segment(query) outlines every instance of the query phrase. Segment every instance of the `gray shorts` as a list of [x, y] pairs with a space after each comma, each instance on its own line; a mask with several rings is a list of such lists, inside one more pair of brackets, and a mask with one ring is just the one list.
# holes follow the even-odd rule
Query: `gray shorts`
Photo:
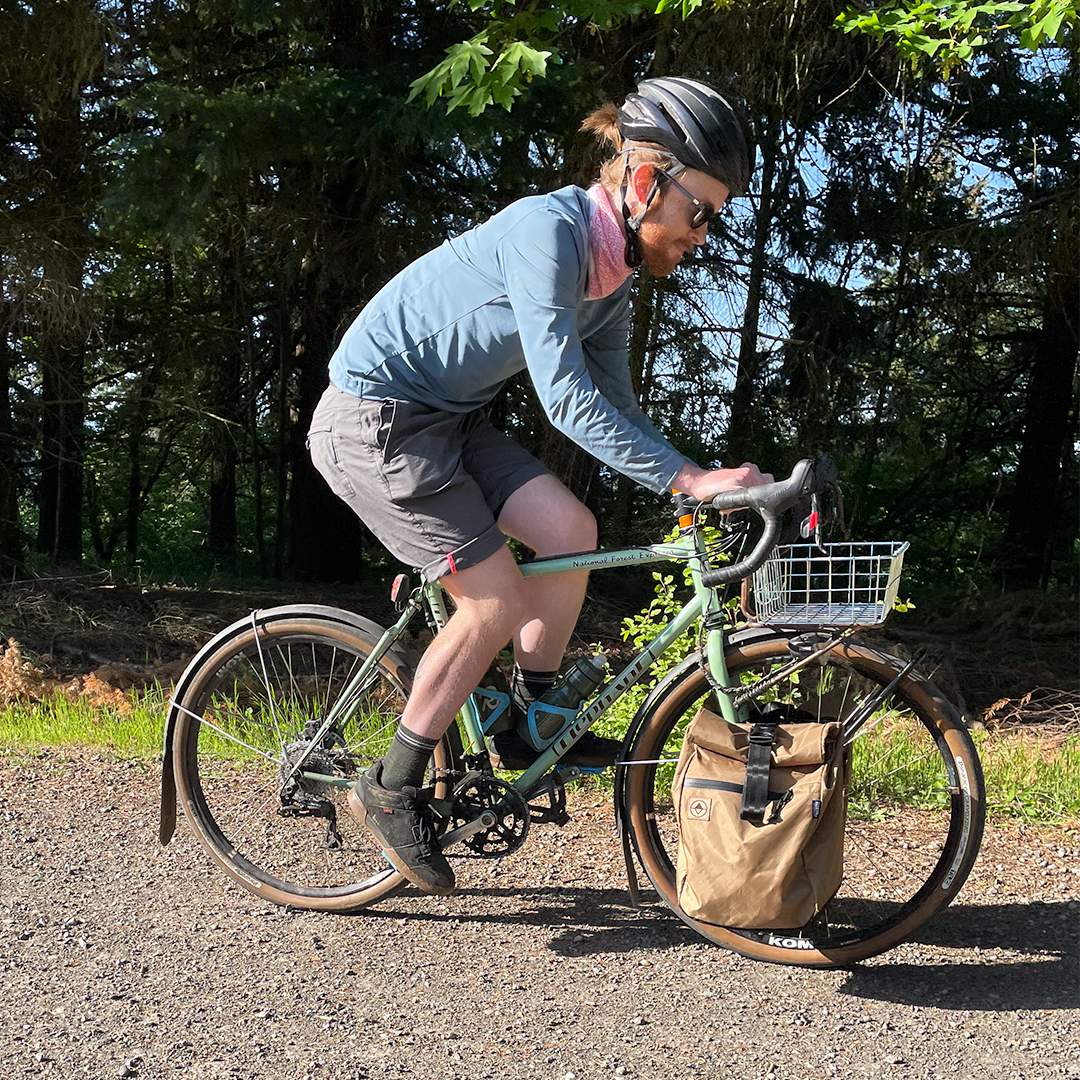
[[329, 385], [315, 411], [307, 440], [313, 462], [335, 493], [345, 501], [393, 555], [406, 564], [422, 570], [430, 581], [480, 563], [497, 551], [507, 540], [495, 522], [508, 497], [531, 479], [549, 472], [530, 454], [490, 423], [481, 412], [453, 413], [402, 400], [363, 400]]

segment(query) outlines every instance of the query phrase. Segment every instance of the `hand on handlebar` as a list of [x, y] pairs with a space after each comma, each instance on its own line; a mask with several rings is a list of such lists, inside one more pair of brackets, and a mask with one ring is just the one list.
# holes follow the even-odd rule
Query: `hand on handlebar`
[[774, 482], [772, 474], [762, 473], [754, 463], [744, 463], [739, 468], [726, 469], [704, 470], [687, 463], [674, 478], [673, 487], [699, 501], [707, 501], [720, 492], [749, 488]]

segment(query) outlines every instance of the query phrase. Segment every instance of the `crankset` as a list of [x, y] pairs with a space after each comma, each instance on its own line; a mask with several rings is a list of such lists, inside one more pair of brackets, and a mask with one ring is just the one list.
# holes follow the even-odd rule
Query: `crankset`
[[479, 858], [501, 858], [519, 849], [527, 837], [530, 822], [529, 809], [519, 792], [510, 785], [494, 777], [470, 772], [452, 792], [447, 832], [443, 840], [456, 834], [462, 838], [462, 842]]

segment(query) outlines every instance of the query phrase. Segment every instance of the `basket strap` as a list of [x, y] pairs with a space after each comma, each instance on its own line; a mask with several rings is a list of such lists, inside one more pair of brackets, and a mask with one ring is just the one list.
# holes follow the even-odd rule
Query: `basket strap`
[[769, 801], [769, 778], [772, 746], [777, 725], [766, 723], [757, 723], [750, 729], [746, 769], [746, 777], [740, 811], [740, 818], [753, 824], [762, 824]]

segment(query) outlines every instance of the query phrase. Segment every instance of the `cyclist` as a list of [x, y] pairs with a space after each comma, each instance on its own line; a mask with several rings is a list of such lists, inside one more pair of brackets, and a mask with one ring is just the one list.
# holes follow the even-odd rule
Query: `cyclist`
[[[517, 717], [552, 687], [585, 595], [586, 572], [523, 580], [505, 540], [513, 536], [541, 557], [594, 549], [597, 535], [594, 517], [548, 470], [484, 417], [483, 408], [512, 374], [527, 369], [547, 416], [559, 430], [604, 463], [658, 493], [676, 488], [698, 499], [772, 480], [753, 465], [705, 470], [673, 448], [641, 411], [633, 391], [628, 360], [630, 278], [638, 264], [663, 277], [706, 239], [708, 222], [730, 196], [746, 193], [752, 166], [746, 130], [733, 103], [712, 88], [687, 78], [644, 80], [620, 107], [605, 104], [582, 125], [616, 150], [589, 191], [574, 186], [523, 199], [415, 261], [377, 293], [347, 330], [329, 364], [330, 384], [315, 412], [308, 440], [314, 463], [329, 484], [397, 558], [439, 580], [454, 601], [455, 611], [422, 660], [392, 745], [349, 793], [349, 809], [372, 832], [397, 870], [426, 893], [445, 894], [453, 889], [454, 873], [435, 841], [420, 789], [431, 752], [501, 648], [512, 639], [516, 661], [510, 687]], [[613, 763], [619, 744], [587, 733], [563, 760], [600, 768]], [[494, 751], [505, 768], [523, 768], [536, 754], [513, 729], [494, 736]]]

